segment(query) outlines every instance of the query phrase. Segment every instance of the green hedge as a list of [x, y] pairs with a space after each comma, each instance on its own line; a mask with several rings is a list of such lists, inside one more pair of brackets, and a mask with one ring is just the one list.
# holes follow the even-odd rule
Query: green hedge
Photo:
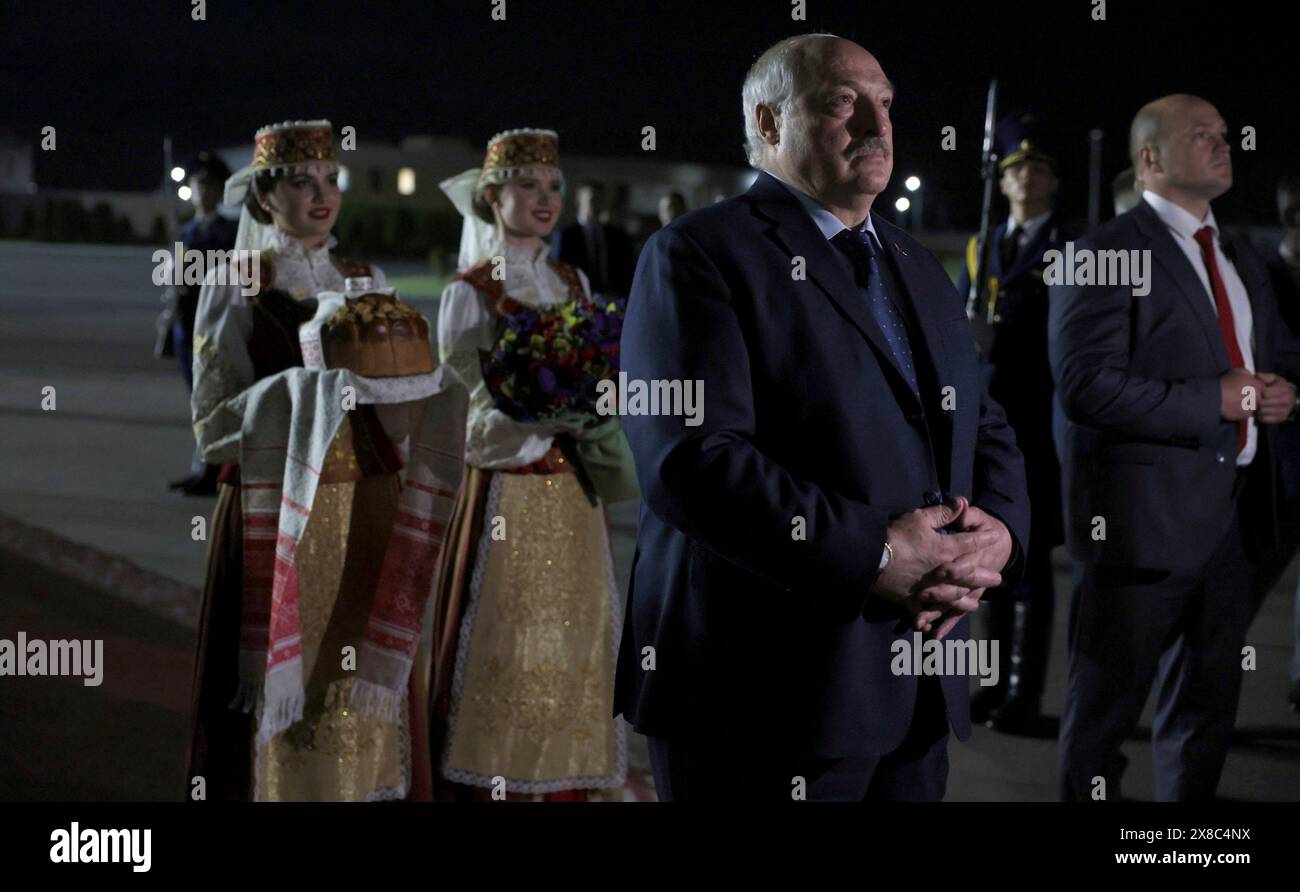
[[[436, 211], [348, 200], [343, 203], [334, 231], [343, 253], [361, 257], [398, 257], [427, 259], [436, 274], [453, 269], [462, 227], [461, 217], [454, 210]], [[126, 243], [164, 244], [168, 241], [165, 222], [161, 215], [155, 217], [148, 233], [134, 233], [128, 217], [114, 217], [110, 204], [101, 201], [88, 211], [76, 200], [47, 198], [45, 202], [23, 208], [13, 237], [55, 242]]]
[[[54, 242], [107, 243], [127, 244], [150, 243], [151, 239], [143, 239], [134, 232], [130, 220], [126, 215], [115, 217], [109, 202], [99, 202], [88, 212], [79, 201], [70, 199], [56, 200], [47, 198], [42, 204], [25, 206], [20, 213], [16, 229], [6, 235], [16, 238]], [[162, 218], [156, 217], [153, 230], [165, 234]], [[164, 236], [156, 241], [166, 241]]]
[[354, 200], [344, 200], [334, 231], [342, 251], [356, 256], [428, 258], [435, 270], [444, 268], [448, 257], [454, 259], [460, 240], [462, 221], [460, 215], [453, 210], [435, 211], [388, 205], [380, 205]]

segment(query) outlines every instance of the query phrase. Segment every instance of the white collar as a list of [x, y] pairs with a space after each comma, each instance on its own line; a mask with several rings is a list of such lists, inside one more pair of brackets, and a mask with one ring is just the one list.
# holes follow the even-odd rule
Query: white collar
[[525, 245], [507, 238], [504, 243], [503, 254], [508, 264], [518, 264], [526, 266], [534, 266], [545, 259], [548, 252], [548, 246], [544, 241], [536, 249], [531, 249]]
[[[778, 176], [767, 171], [775, 179], [792, 192], [810, 216], [828, 242], [841, 232], [849, 228], [821, 203]], [[879, 237], [874, 228], [870, 212], [864, 224], [860, 229], [864, 229], [871, 234], [876, 245], [880, 245]]]
[[267, 248], [282, 257], [293, 257], [301, 259], [313, 260], [322, 256], [328, 257], [329, 252], [338, 244], [337, 240], [331, 233], [321, 245], [308, 251], [301, 241], [276, 227], [271, 226], [267, 238]]
[[1219, 233], [1212, 209], [1208, 210], [1204, 220], [1199, 220], [1190, 212], [1166, 198], [1148, 190], [1143, 190], [1142, 197], [1153, 209], [1165, 225], [1177, 235], [1190, 239], [1194, 238], [1195, 233], [1204, 226], [1209, 226], [1216, 241]]
[[1048, 211], [1019, 223], [1012, 217], [1008, 217], [1007, 227], [1005, 235], [1009, 236], [1020, 230], [1024, 231], [1026, 240], [1032, 239], [1044, 223], [1050, 218], [1052, 212], [1050, 208]]

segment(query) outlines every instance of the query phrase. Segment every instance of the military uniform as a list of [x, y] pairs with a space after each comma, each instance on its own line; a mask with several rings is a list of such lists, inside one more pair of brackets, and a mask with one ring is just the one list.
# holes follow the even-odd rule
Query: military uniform
[[[1053, 210], [1019, 223], [1010, 217], [990, 232], [986, 269], [993, 338], [982, 365], [991, 396], [1003, 407], [1024, 457], [1031, 508], [1031, 525], [1026, 570], [1021, 583], [1002, 597], [989, 599], [989, 637], [1000, 642], [999, 684], [972, 700], [974, 718], [981, 721], [990, 709], [989, 724], [1001, 730], [1027, 731], [1036, 722], [1045, 678], [1052, 627], [1054, 592], [1050, 550], [1064, 541], [1060, 470], [1053, 434], [1053, 420], [1057, 412], [1048, 355], [1048, 289], [1044, 279], [1046, 251], [1064, 249], [1065, 242], [1078, 236]], [[1002, 144], [1000, 172], [1025, 159], [1045, 161], [1055, 170], [1056, 162], [1039, 148], [1019, 117], [1001, 122], [997, 141]], [[977, 266], [977, 238], [971, 238], [958, 284], [962, 294], [967, 294]]]
[[[170, 311], [170, 354], [176, 357], [188, 391], [193, 391], [193, 340], [200, 285], [182, 283], [174, 286]], [[239, 223], [215, 212], [204, 215], [197, 215], [180, 229], [179, 238], [186, 250], [206, 251], [228, 251], [234, 248]], [[170, 488], [191, 495], [212, 495], [216, 493], [218, 466], [205, 464], [197, 451], [192, 458], [189, 476], [170, 484]], [[204, 150], [184, 166], [189, 178], [206, 177], [223, 183], [230, 174], [228, 167], [220, 158]]]
[[[192, 344], [200, 285], [178, 284], [172, 332], [173, 348], [188, 388], [192, 391]], [[233, 248], [238, 226], [237, 221], [215, 213], [205, 217], [195, 217], [181, 228], [179, 235], [185, 249], [206, 252], [210, 250], [227, 251]]]

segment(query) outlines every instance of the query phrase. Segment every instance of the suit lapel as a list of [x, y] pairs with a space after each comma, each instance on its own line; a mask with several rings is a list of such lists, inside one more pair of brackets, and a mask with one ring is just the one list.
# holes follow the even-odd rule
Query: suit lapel
[[1252, 350], [1256, 370], [1272, 371], [1275, 360], [1270, 349], [1272, 344], [1268, 328], [1269, 314], [1262, 296], [1263, 289], [1270, 287], [1267, 270], [1257, 263], [1256, 256], [1242, 238], [1230, 238], [1225, 236], [1221, 241], [1225, 253], [1233, 265], [1247, 292], [1252, 314]]
[[1175, 281], [1180, 291], [1198, 320], [1211, 350], [1222, 367], [1227, 368], [1230, 364], [1214, 308], [1212, 295], [1208, 293], [1187, 257], [1174, 241], [1167, 228], [1153, 208], [1144, 200], [1140, 200], [1132, 213], [1140, 231], [1148, 241], [1138, 249], [1150, 249], [1153, 257]]
[[857, 283], [845, 271], [843, 262], [835, 253], [837, 249], [828, 242], [794, 195], [781, 183], [767, 173], [761, 173], [747, 194], [755, 201], [755, 210], [774, 224], [769, 234], [788, 256], [804, 258], [806, 275], [840, 311], [874, 348], [882, 366], [897, 378], [901, 391], [910, 393], [910, 386], [893, 360], [893, 353], [882, 331], [871, 315]]

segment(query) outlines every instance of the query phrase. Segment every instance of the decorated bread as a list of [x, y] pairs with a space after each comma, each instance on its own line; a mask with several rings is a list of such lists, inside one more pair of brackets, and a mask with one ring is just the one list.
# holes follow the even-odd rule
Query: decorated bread
[[321, 342], [326, 367], [345, 368], [365, 377], [394, 377], [432, 373], [434, 366], [428, 323], [415, 308], [388, 294], [367, 293], [355, 298], [349, 298], [321, 330]]

